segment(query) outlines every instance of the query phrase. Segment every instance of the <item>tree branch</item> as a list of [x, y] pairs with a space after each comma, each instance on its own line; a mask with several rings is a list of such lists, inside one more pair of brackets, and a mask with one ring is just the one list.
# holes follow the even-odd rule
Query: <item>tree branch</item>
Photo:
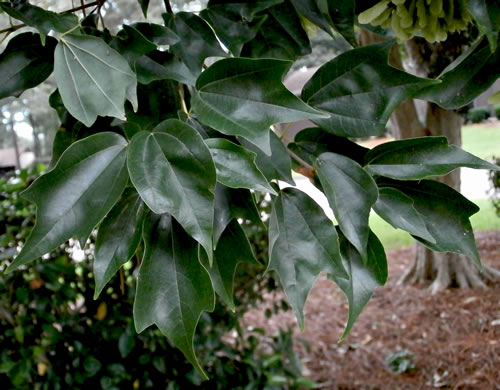
[[[80, 6], [69, 9], [62, 12], [61, 13], [63, 14], [68, 13], [72, 13], [84, 10], [84, 9], [89, 8], [95, 6], [99, 7], [103, 5], [106, 1], [107, 0], [97, 0], [90, 3], [80, 5]], [[25, 24], [18, 24], [20, 25], [15, 25], [5, 29], [0, 30], [0, 34], [13, 32], [23, 27], [24, 27], [28, 26]]]

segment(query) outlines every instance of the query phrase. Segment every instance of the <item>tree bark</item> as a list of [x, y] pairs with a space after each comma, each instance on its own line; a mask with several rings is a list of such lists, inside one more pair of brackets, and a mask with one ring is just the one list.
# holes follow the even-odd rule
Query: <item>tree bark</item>
[[[434, 252], [417, 243], [415, 260], [408, 270], [404, 273], [399, 282], [404, 283], [428, 285], [431, 292], [435, 293], [444, 289], [452, 287], [468, 288], [473, 287], [486, 287], [485, 280], [492, 280], [500, 277], [500, 271], [485, 265], [481, 274], [471, 260], [459, 254]], [[415, 102], [411, 100], [407, 100], [396, 109], [391, 118], [391, 125], [394, 137], [398, 139], [428, 136], [446, 136], [450, 144], [461, 146], [461, 131], [462, 121], [460, 116], [453, 111], [444, 110], [434, 104], [427, 103], [425, 123], [421, 123], [418, 117]], [[407, 42], [406, 49], [412, 63], [413, 72], [422, 77], [432, 76], [433, 71], [429, 63], [429, 59], [424, 58], [423, 52], [431, 53], [430, 57], [434, 58], [438, 53], [428, 46], [422, 47], [423, 42], [417, 42], [413, 40]], [[436, 179], [460, 191], [460, 168], [447, 175]], [[363, 45], [379, 42], [384, 38], [363, 30], [360, 40]], [[391, 65], [403, 69], [401, 58], [399, 51], [393, 49], [389, 61]]]

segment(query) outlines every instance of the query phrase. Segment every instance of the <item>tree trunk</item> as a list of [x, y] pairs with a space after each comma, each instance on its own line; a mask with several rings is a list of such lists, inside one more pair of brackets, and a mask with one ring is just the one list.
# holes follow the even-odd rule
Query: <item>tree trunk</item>
[[[429, 285], [429, 289], [434, 293], [450, 287], [468, 288], [473, 287], [486, 287], [485, 280], [492, 280], [500, 277], [500, 271], [485, 265], [481, 274], [471, 260], [459, 254], [434, 252], [417, 243], [415, 260], [409, 269], [404, 273], [399, 282], [405, 283]], [[428, 136], [446, 136], [450, 144], [461, 146], [461, 131], [462, 121], [460, 116], [453, 111], [444, 110], [433, 104], [427, 104], [425, 127], [419, 120], [414, 100], [407, 100], [396, 109], [391, 118], [391, 125], [394, 137], [398, 139]], [[423, 50], [416, 41], [408, 41], [406, 47], [415, 72], [418, 76], [425, 77], [432, 73], [428, 62], [421, 54]], [[436, 179], [460, 191], [460, 168], [447, 175]], [[379, 42], [382, 38], [371, 33], [363, 31], [360, 40], [363, 45]], [[398, 50], [392, 50], [389, 61], [391, 65], [403, 69], [403, 65]], [[429, 47], [425, 47], [428, 52]]]

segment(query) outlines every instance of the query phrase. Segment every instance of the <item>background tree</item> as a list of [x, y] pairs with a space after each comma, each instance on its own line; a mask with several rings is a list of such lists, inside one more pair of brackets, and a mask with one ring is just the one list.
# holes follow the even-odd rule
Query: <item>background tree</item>
[[[115, 3], [100, 1], [83, 4], [58, 14], [20, 0], [0, 3], [1, 10], [20, 22], [5, 32], [17, 32], [0, 56], [0, 74], [10, 75], [0, 87], [0, 97], [17, 96], [44, 81], [54, 71], [57, 88], [48, 99], [62, 123], [54, 139], [52, 169], [38, 179], [22, 195], [37, 205], [37, 221], [30, 236], [6, 271], [24, 266], [75, 236], [83, 247], [92, 231], [97, 227], [94, 269], [97, 297], [119, 268], [135, 255], [141, 260], [134, 304], [134, 323], [138, 333], [155, 324], [204, 376], [193, 349], [194, 332], [201, 314], [214, 309], [215, 295], [232, 309], [233, 276], [239, 261], [254, 262], [249, 243], [239, 221], [249, 220], [259, 223], [261, 216], [254, 200], [254, 192], [272, 195], [272, 210], [269, 220], [269, 269], [276, 272], [301, 329], [305, 325], [303, 310], [308, 293], [322, 271], [344, 291], [350, 305], [344, 338], [375, 289], [387, 280], [387, 263], [383, 247], [368, 225], [371, 208], [394, 226], [406, 230], [427, 247], [440, 252], [454, 252], [468, 256], [480, 268], [481, 264], [469, 219], [479, 209], [451, 187], [428, 178], [444, 175], [461, 166], [486, 169], [498, 168], [454, 146], [443, 137], [428, 137], [394, 141], [366, 150], [349, 139], [381, 134], [393, 110], [408, 98], [419, 96], [447, 108], [466, 104], [498, 79], [497, 6], [474, 0], [438, 2], [408, 1], [357, 2], [274, 0], [250, 1], [212, 0], [200, 13], [178, 12], [166, 1], [162, 24], [146, 22], [124, 24], [117, 33], [106, 28], [102, 21]], [[447, 39], [448, 32], [463, 29], [472, 18], [484, 36], [436, 78], [419, 78], [387, 64], [393, 41], [358, 48], [354, 27], [356, 21], [391, 27], [400, 40], [419, 34], [432, 41]], [[353, 48], [322, 65], [296, 98], [281, 82], [295, 60], [311, 53], [310, 39], [304, 27], [312, 23], [333, 36], [340, 34]], [[279, 189], [277, 180], [293, 184], [291, 157], [297, 170], [305, 168], [314, 174], [316, 186], [324, 192], [339, 224], [335, 227], [313, 200], [296, 188]], [[311, 120], [318, 126], [303, 130], [286, 149], [272, 129], [276, 123]], [[148, 15], [148, 2], [140, 1], [144, 16]], [[22, 32], [23, 24], [34, 28], [38, 33]]]

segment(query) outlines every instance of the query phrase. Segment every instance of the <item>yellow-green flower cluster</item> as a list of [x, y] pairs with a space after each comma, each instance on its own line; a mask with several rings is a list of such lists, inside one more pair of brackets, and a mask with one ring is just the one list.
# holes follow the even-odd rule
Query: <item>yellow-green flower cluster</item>
[[374, 26], [381, 26], [385, 28], [392, 28], [398, 39], [402, 41], [410, 39], [415, 36], [421, 36], [430, 42], [445, 41], [449, 32], [465, 30], [472, 19], [470, 13], [467, 11], [466, 0], [382, 0], [370, 8], [359, 14], [358, 19], [360, 24], [370, 24]]

